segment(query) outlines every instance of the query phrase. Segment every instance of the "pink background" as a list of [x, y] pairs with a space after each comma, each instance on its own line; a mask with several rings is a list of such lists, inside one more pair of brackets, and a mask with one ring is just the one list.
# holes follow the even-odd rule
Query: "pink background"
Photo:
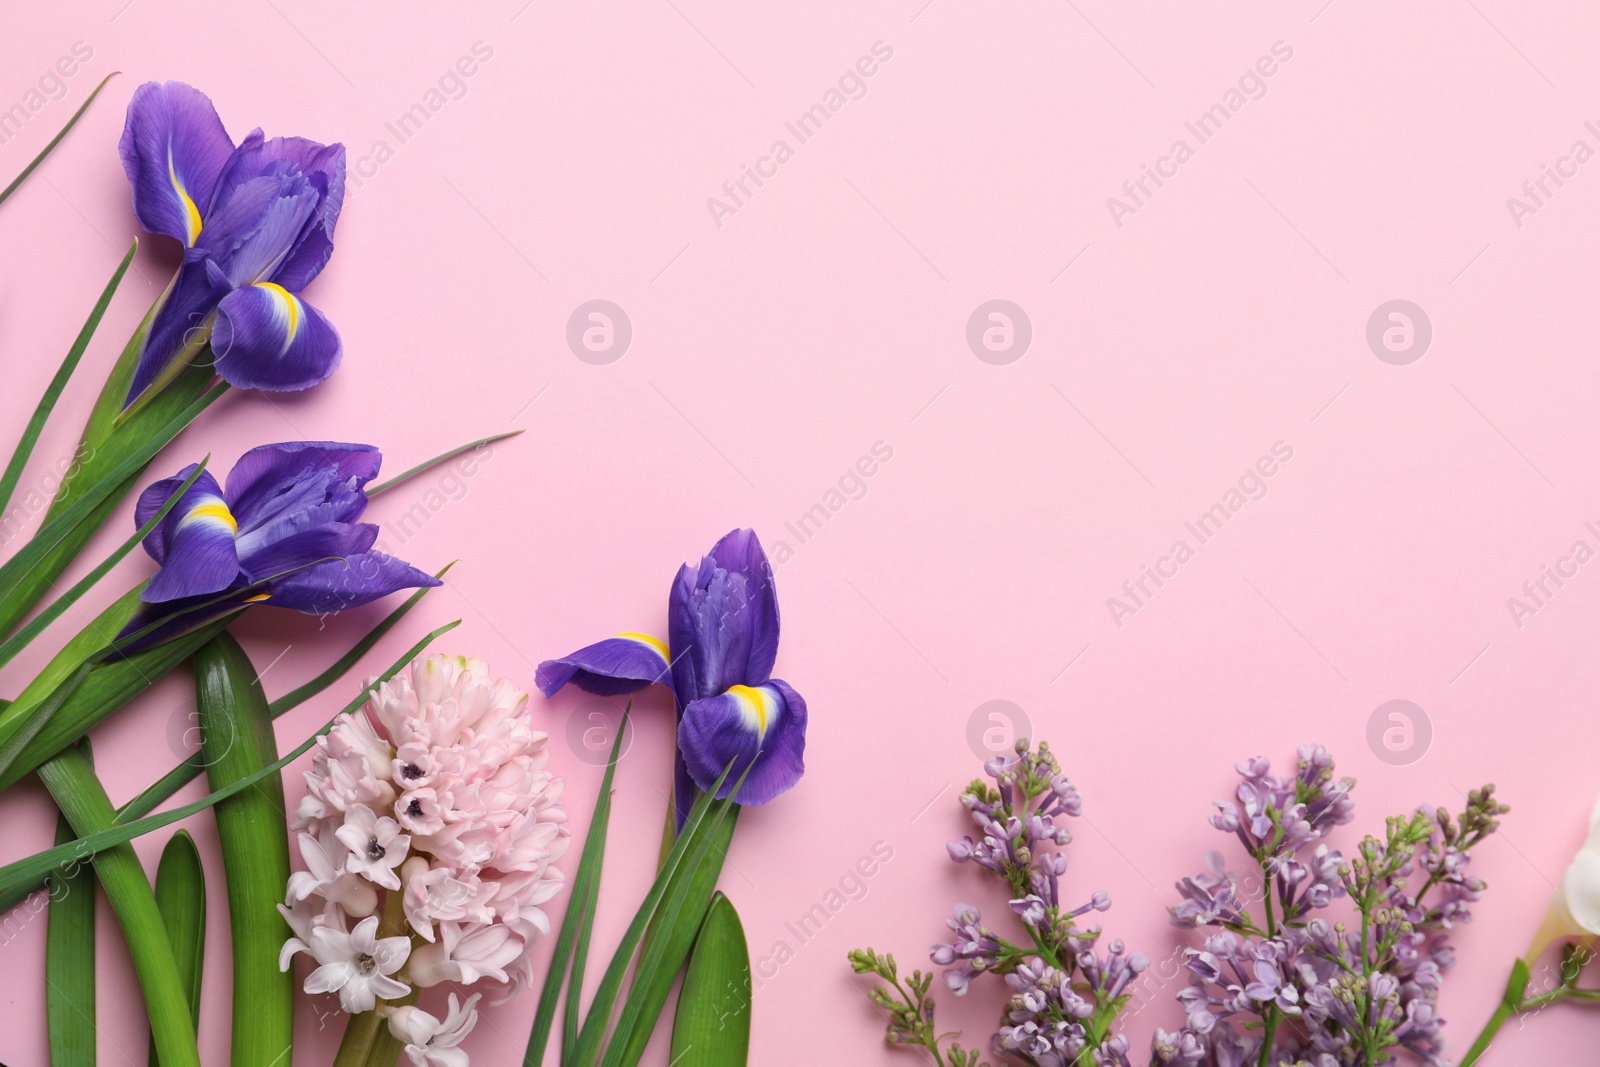
[[[0, 419], [19, 427], [136, 228], [115, 152], [126, 97], [144, 79], [181, 78], [207, 90], [236, 138], [254, 126], [349, 144], [353, 184], [332, 266], [309, 294], [344, 334], [344, 369], [310, 396], [229, 396], [157, 463], [161, 474], [209, 451], [220, 468], [261, 441], [334, 438], [381, 444], [394, 471], [483, 432], [523, 427], [469, 478], [423, 477], [373, 506], [389, 549], [431, 569], [459, 556], [451, 581], [368, 661], [374, 671], [433, 624], [464, 618], [440, 649], [479, 655], [530, 688], [536, 661], [623, 628], [660, 631], [673, 571], [737, 524], [794, 550], [778, 569], [787, 629], [778, 668], [810, 701], [809, 773], [797, 790], [743, 819], [723, 884], [741, 909], [758, 970], [752, 1062], [896, 1063], [844, 952], [867, 943], [918, 964], [956, 899], [1002, 911], [995, 887], [944, 860], [943, 841], [965, 831], [954, 796], [979, 768], [966, 736], [981, 704], [1011, 700], [1056, 748], [1088, 801], [1070, 856], [1070, 895], [1111, 892], [1106, 930], [1160, 960], [1184, 942], [1164, 921], [1174, 882], [1228, 842], [1204, 824], [1239, 759], [1320, 739], [1361, 783], [1347, 848], [1389, 814], [1493, 780], [1515, 810], [1472, 868], [1491, 884], [1441, 1001], [1459, 1053], [1477, 1032], [1581, 836], [1592, 796], [1600, 563], [1584, 567], [1518, 627], [1506, 602], [1600, 521], [1593, 237], [1600, 215], [1600, 162], [1583, 167], [1519, 225], [1506, 204], [1600, 120], [1595, 16], [1565, 4], [1471, 0], [1394, 6], [1345, 0], [1132, 7], [1123, 4], [818, 3], [771, 8], [696, 0], [590, 4], [512, 1], [471, 6], [96, 0], [13, 11], [0, 42], [0, 108], [19, 101], [80, 41], [94, 54], [0, 151], [0, 176], [16, 172], [109, 70], [125, 74], [0, 218], [0, 350], [9, 353]], [[638, 740], [620, 771], [599, 945], [609, 948], [643, 891], [655, 853], [670, 755], [669, 702], [655, 692], [640, 700]], [[97, 760], [115, 801], [126, 800], [183, 752], [189, 682], [181, 673], [95, 732]], [[74, 438], [104, 369], [173, 268], [174, 249], [149, 240], [23, 483], [37, 489]], [[274, 696], [312, 675], [382, 612], [375, 607], [331, 624], [263, 611], [238, 627]], [[1113, 623], [1112, 598], [1280, 440], [1294, 457], [1136, 613]], [[45, 1062], [43, 921], [13, 918], [5, 930], [2, 1059], [16, 1067]], [[138, 992], [113, 921], [101, 905], [101, 1062], [142, 1062], [146, 1042]], [[207, 1063], [226, 1060], [227, 924], [211, 819], [190, 819], [213, 881], [202, 1044]], [[534, 711], [551, 732], [579, 834], [601, 773], [581, 741], [591, 703], [568, 694]], [[1600, 1020], [1560, 1007], [1507, 1038], [1486, 1063], [1551, 1062], [1592, 1046]], [[1366, 345], [1367, 317], [1392, 298], [1425, 308], [1435, 336], [1419, 362], [1390, 366]], [[610, 366], [580, 361], [564, 341], [572, 310], [599, 297], [626, 309], [634, 341]], [[964, 340], [972, 309], [996, 297], [1023, 307], [1032, 346], [1009, 366], [981, 362]], [[1392, 698], [1420, 705], [1434, 734], [1422, 758], [1396, 765], [1368, 747], [1368, 717]], [[520, 1063], [535, 1000], [527, 995], [487, 1014], [468, 1047], [477, 1065]], [[32, 782], [0, 799], [6, 860], [49, 845], [53, 810]], [[880, 40], [893, 54], [808, 144], [784, 130]], [[1184, 129], [1281, 40], [1293, 53], [1208, 144]], [[894, 856], [807, 942], [788, 929], [881, 841]], [[787, 530], [880, 441], [892, 454], [805, 544]], [[1195, 154], [1118, 227], [1106, 202], [1181, 137]], [[387, 129], [481, 41], [492, 52], [405, 144]], [[706, 202], [782, 137], [794, 155], [718, 226]], [[943, 1022], [984, 1044], [1002, 999], [995, 985], [940, 1005]], [[300, 1062], [328, 1063], [339, 1023], [326, 996], [302, 1008]], [[354, 680], [280, 721], [281, 743], [294, 745], [346, 699]], [[1129, 1025], [1137, 1048], [1181, 1018], [1167, 984]], [[150, 572], [143, 557], [123, 563], [97, 603]], [[37, 657], [13, 665], [4, 692], [20, 689]], [[152, 870], [163, 834], [137, 843]]]

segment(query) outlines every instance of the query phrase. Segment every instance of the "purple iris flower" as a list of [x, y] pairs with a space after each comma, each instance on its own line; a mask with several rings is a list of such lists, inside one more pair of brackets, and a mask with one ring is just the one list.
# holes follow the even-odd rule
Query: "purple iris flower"
[[771, 676], [779, 641], [779, 615], [771, 567], [753, 530], [735, 530], [721, 539], [698, 565], [683, 565], [673, 585], [668, 604], [668, 643], [643, 633], [623, 633], [538, 665], [536, 683], [550, 697], [569, 682], [598, 695], [620, 695], [660, 681], [674, 693], [679, 720], [677, 800], [680, 824], [692, 800], [692, 785], [707, 791], [732, 762], [733, 766], [718, 796], [728, 796], [739, 777], [749, 771], [735, 800], [742, 805], [763, 804], [791, 788], [803, 775], [807, 706], [790, 685]]
[[[321, 442], [294, 442], [259, 446], [241, 456], [222, 486], [205, 470], [142, 544], [161, 568], [141, 592], [142, 608], [123, 631], [123, 636], [156, 625], [124, 651], [147, 647], [254, 602], [323, 616], [356, 607], [401, 589], [439, 586], [441, 581], [393, 557], [371, 550], [379, 527], [357, 521], [369, 503], [363, 486], [378, 474], [382, 454], [370, 445]], [[152, 484], [141, 495], [136, 508], [136, 525], [145, 524], [196, 469], [192, 464], [174, 476]]]
[[134, 212], [145, 229], [181, 240], [185, 249], [181, 268], [155, 309], [133, 374], [127, 405], [186, 366], [210, 342], [218, 375], [234, 386], [281, 391], [305, 389], [329, 377], [343, 354], [339, 335], [323, 314], [297, 295], [327, 263], [344, 196], [345, 149], [296, 137], [266, 139], [258, 128], [235, 147], [207, 96], [183, 82], [149, 83], [140, 86], [131, 99], [119, 152], [133, 191]]

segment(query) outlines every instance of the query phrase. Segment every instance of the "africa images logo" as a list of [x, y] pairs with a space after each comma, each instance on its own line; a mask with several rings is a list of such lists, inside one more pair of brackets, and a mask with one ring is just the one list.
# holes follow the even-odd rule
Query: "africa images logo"
[[843, 111], [847, 103], [864, 99], [868, 92], [868, 82], [894, 55], [894, 48], [880, 39], [871, 46], [870, 55], [862, 55], [814, 102], [794, 119], [783, 124], [786, 136], [775, 139], [766, 153], [758, 157], [753, 164], [740, 164], [740, 174], [723, 182], [721, 191], [723, 195], [708, 197], [706, 203], [712, 221], [719, 230], [727, 217], [737, 214], [767, 181], [777, 176], [782, 166], [794, 158], [797, 148], [813, 139], [833, 117]]
[[1156, 159], [1154, 165], [1141, 164], [1139, 176], [1123, 182], [1122, 197], [1112, 196], [1106, 201], [1111, 220], [1119, 230], [1123, 227], [1125, 218], [1137, 214], [1166, 182], [1179, 174], [1180, 168], [1194, 158], [1198, 147], [1212, 140], [1234, 116], [1244, 110], [1247, 103], [1264, 99], [1269, 93], [1268, 81], [1294, 56], [1294, 48], [1281, 39], [1271, 45], [1270, 54], [1261, 56], [1222, 94], [1220, 100], [1183, 125], [1188, 137], [1178, 137], [1166, 153]]

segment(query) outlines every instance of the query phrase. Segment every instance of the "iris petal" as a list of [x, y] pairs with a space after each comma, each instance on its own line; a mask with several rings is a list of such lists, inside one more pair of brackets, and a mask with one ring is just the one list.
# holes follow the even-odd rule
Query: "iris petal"
[[[221, 489], [208, 469], [201, 473], [184, 497], [142, 543], [145, 550], [157, 564], [165, 563], [170, 539], [180, 520], [182, 511], [193, 501], [203, 496], [222, 496]], [[172, 495], [194, 471], [198, 465], [190, 464], [173, 477], [160, 480], [147, 487], [139, 496], [135, 510], [135, 525], [140, 528], [155, 515]]]
[[804, 700], [787, 683], [774, 679], [763, 685], [752, 687], [736, 685], [723, 694], [691, 701], [685, 708], [679, 727], [678, 743], [691, 777], [699, 788], [708, 791], [731, 762], [732, 768], [718, 795], [727, 796], [748, 768], [748, 773], [735, 799], [742, 805], [764, 804], [792, 787], [803, 776], [807, 709]]
[[[224, 491], [209, 472], [201, 472], [190, 489], [144, 542], [147, 551], [162, 567], [143, 592], [144, 605], [119, 636], [124, 639], [148, 626], [154, 629], [122, 651], [129, 655], [256, 602], [317, 614], [329, 614], [357, 607], [402, 589], [439, 586], [442, 582], [400, 560], [372, 550], [378, 527], [351, 521], [367, 504], [363, 486], [378, 473], [382, 457], [372, 446], [329, 442], [291, 442], [253, 448], [235, 464]], [[196, 468], [192, 465], [176, 476], [153, 484], [142, 493], [135, 512], [138, 524], [145, 524]]]
[[119, 147], [124, 169], [134, 190], [134, 212], [146, 230], [175, 238], [192, 247], [203, 232], [202, 220], [209, 207], [220, 174], [235, 148], [208, 97], [182, 82], [150, 83], [139, 86], [129, 103], [126, 126]]
[[239, 516], [241, 524], [238, 542], [242, 561], [249, 559], [270, 547], [305, 531], [327, 524], [345, 524], [360, 516], [366, 505], [365, 495], [348, 480], [336, 480], [327, 471], [303, 476], [291, 483], [258, 514], [249, 517]]
[[336, 613], [358, 607], [402, 589], [440, 586], [441, 581], [403, 561], [380, 552], [368, 551], [345, 559], [318, 563], [269, 586], [267, 604], [317, 615]]
[[236, 524], [213, 480], [209, 491], [196, 493], [198, 482], [161, 523], [166, 528], [163, 565], [147, 584], [140, 598], [150, 604], [219, 593], [229, 588], [238, 577], [240, 569], [234, 539]]
[[219, 178], [217, 198], [222, 203], [231, 198], [238, 186], [252, 178], [268, 174], [299, 175], [316, 197], [316, 209], [293, 236], [271, 279], [296, 293], [318, 274], [332, 253], [332, 235], [342, 209], [345, 184], [346, 152], [341, 144], [325, 145], [300, 137], [264, 139], [258, 129], [245, 138]]
[[255, 212], [249, 219], [240, 218], [225, 256], [218, 256], [232, 285], [238, 286], [275, 280], [279, 269], [296, 247], [316, 211], [320, 196], [302, 176], [264, 176], [248, 184], [253, 195], [261, 185], [272, 191], [270, 198], [256, 206], [254, 194], [250, 205]]
[[779, 621], [774, 582], [767, 559], [753, 531], [737, 529], [720, 540], [699, 564], [682, 566], [669, 598], [669, 621], [675, 689], [684, 702], [721, 693], [733, 684], [758, 685], [769, 679], [777, 650]]
[[247, 285], [228, 294], [219, 304], [211, 339], [218, 375], [236, 387], [283, 391], [303, 390], [323, 381], [336, 370], [343, 356], [340, 336], [322, 313], [285, 288], [271, 282]]
[[658, 639], [645, 634], [629, 632], [589, 645], [565, 657], [541, 662], [536, 673], [536, 683], [546, 696], [552, 696], [570, 682], [585, 691], [604, 696], [612, 696], [636, 691], [656, 682], [671, 684], [666, 645]]
[[242, 555], [238, 563], [252, 581], [261, 581], [313, 560], [350, 557], [366, 552], [376, 540], [378, 528], [373, 524], [335, 522], [311, 526], [268, 544], [254, 552]]
[[[258, 446], [243, 454], [228, 474], [225, 494], [244, 531], [259, 527], [265, 519], [316, 501], [330, 478], [349, 483], [356, 491], [378, 475], [383, 457], [376, 447], [364, 444], [323, 441], [297, 441]], [[340, 517], [346, 522], [360, 515], [359, 509]], [[285, 507], [285, 500], [294, 499], [293, 508]]]
[[779, 640], [779, 614], [772, 568], [754, 530], [740, 529], [725, 535], [712, 549], [711, 556], [721, 568], [743, 576], [746, 590], [751, 597], [746, 620], [750, 633], [747, 657], [744, 666], [745, 679], [752, 685], [769, 678], [775, 662]]

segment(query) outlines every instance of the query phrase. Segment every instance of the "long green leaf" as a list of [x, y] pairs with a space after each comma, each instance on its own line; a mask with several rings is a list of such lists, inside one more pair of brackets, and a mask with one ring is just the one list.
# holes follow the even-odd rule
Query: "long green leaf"
[[656, 916], [661, 925], [641, 949], [641, 962], [627, 998], [635, 1016], [620, 1022], [606, 1061], [626, 1067], [632, 1067], [641, 1059], [676, 980], [695, 943], [696, 934], [712, 902], [741, 808], [728, 801], [716, 802], [727, 806], [723, 821], [707, 824], [704, 841], [694, 861], [678, 872], [668, 893], [668, 901], [676, 901], [675, 910], [664, 909]]
[[108, 82], [120, 72], [113, 71], [102, 80], [64, 126], [44, 148], [4, 190], [0, 190], [0, 204], [9, 198], [56, 147], [77, 123]]
[[[574, 945], [581, 929], [585, 953], [594, 916], [594, 898], [597, 893], [610, 817], [612, 783], [630, 713], [625, 711], [602, 781], [554, 951], [541, 995], [524, 1060], [525, 1067], [541, 1067], [568, 963], [573, 959]], [[580, 978], [569, 988], [563, 1046], [575, 1043], [576, 1036], [582, 964], [578, 962], [573, 970]], [[570, 1048], [564, 1047], [561, 1062], [566, 1063], [570, 1057]]]
[[[42, 553], [35, 547], [37, 558], [29, 563], [26, 577], [16, 582], [0, 599], [0, 636], [9, 635], [53, 588], [89, 542], [110, 519], [123, 499], [137, 487], [150, 459], [189, 422], [227, 390], [226, 382], [212, 385], [214, 375], [210, 367], [192, 368], [153, 402], [109, 437], [83, 440], [76, 454], [82, 461], [68, 472], [55, 499], [45, 513], [42, 533], [88, 495], [100, 498], [86, 513], [80, 510], [64, 536]], [[145, 458], [130, 465], [126, 460], [137, 454]]]
[[[80, 446], [97, 454], [112, 435], [112, 431], [135, 419], [118, 421], [124, 411], [131, 382], [154, 320], [176, 287], [180, 272], [175, 272], [167, 287], [152, 304], [144, 319], [130, 336], [107, 376], [80, 437]], [[190, 370], [188, 380], [166, 391], [179, 399], [197, 397], [211, 381], [210, 367], [204, 370]], [[73, 494], [70, 481], [54, 505], [60, 508]], [[148, 411], [160, 405], [153, 403], [146, 406]]]
[[636, 1043], [641, 1052], [660, 1014], [669, 990], [690, 951], [695, 934], [703, 920], [725, 857], [725, 846], [719, 847], [725, 825], [729, 838], [740, 808], [730, 799], [713, 801], [707, 821], [698, 831], [699, 839], [686, 866], [672, 878], [657, 917], [659, 925], [648, 947], [643, 951], [624, 1008], [601, 1062], [606, 1067], [622, 1067]]
[[751, 972], [747, 942], [739, 916], [727, 896], [717, 892], [698, 933], [678, 1001], [671, 1040], [669, 1059], [671, 1063], [693, 1063], [701, 1067], [743, 1067], [747, 1064], [751, 1018]]
[[489, 436], [457, 447], [423, 462], [390, 479], [368, 489], [367, 494], [369, 498], [375, 497], [415, 476], [424, 472], [437, 465], [478, 447], [521, 434], [524, 430], [519, 429]]
[[[155, 896], [185, 991], [191, 1019], [197, 1031], [202, 984], [206, 919], [206, 899], [204, 873], [196, 846], [187, 831], [179, 829], [169, 840], [162, 853], [155, 883]], [[150, 1067], [156, 1067], [159, 1058], [152, 1039], [149, 1060]]]
[[132, 262], [138, 247], [136, 238], [132, 246], [107, 284], [28, 422], [8, 464], [0, 478], [0, 511], [9, 506], [12, 496], [40, 435], [56, 403], [79, 362]]
[[[53, 746], [48, 742], [40, 742], [34, 735], [44, 735], [64, 696], [70, 696], [100, 664], [119, 655], [123, 649], [164, 624], [160, 620], [118, 638], [84, 655], [77, 646], [86, 634], [98, 634], [99, 628], [93, 623], [70, 642], [68, 646], [24, 692], [17, 700], [0, 712], [0, 781], [9, 784], [53, 755], [74, 738]], [[198, 629], [195, 633], [219, 622], [224, 624], [245, 608], [241, 606]], [[41, 687], [40, 678], [50, 679], [55, 688]], [[60, 671], [70, 672], [57, 684], [54, 680]], [[225, 594], [197, 607], [227, 599]], [[64, 695], [59, 686], [71, 683]], [[78, 658], [62, 660], [70, 653]]]
[[27, 578], [49, 552], [62, 543], [78, 524], [84, 521], [99, 503], [107, 498], [117, 487], [140, 471], [164, 446], [225, 391], [226, 385], [220, 385], [210, 390], [177, 417], [170, 420], [157, 435], [143, 443], [114, 466], [110, 472], [45, 524], [23, 548], [0, 568], [0, 599], [9, 601], [21, 582]]
[[56, 715], [45, 724], [15, 763], [0, 778], [0, 789], [8, 788], [56, 752], [85, 734], [88, 730], [156, 682], [189, 657], [195, 649], [232, 623], [233, 617], [224, 617], [195, 632], [183, 635], [131, 656], [99, 663]]
[[711, 798], [725, 781], [732, 766], [731, 761], [711, 790], [698, 798], [691, 810], [683, 831], [631, 922], [605, 971], [585, 1019], [572, 1062], [581, 1067], [595, 1063], [626, 972], [640, 941], [673, 877], [706, 819], [712, 803]]
[[[199, 1057], [185, 990], [155, 897], [141, 864], [131, 845], [110, 843], [92, 851], [94, 871], [122, 927], [142, 990], [153, 1036], [164, 1067], [199, 1067]], [[83, 752], [69, 747], [39, 769], [41, 778], [83, 844], [112, 825], [114, 810]]]
[[[61, 726], [68, 718], [94, 723], [165, 674], [227, 625], [226, 619], [201, 632], [185, 636], [129, 658], [99, 665], [39, 737], [66, 737], [62, 744], [71, 743], [70, 727]], [[204, 758], [197, 752], [119, 809], [117, 823], [128, 823], [147, 815], [203, 772]], [[418, 641], [376, 678], [385, 683], [416, 658], [434, 638], [454, 627], [452, 623]], [[375, 627], [361, 642], [369, 648], [429, 591], [420, 589]], [[30, 884], [13, 884], [0, 891], [0, 915], [16, 906], [37, 888], [38, 880]], [[296, 705], [282, 698], [271, 706], [275, 719]], [[302, 687], [294, 692], [303, 700], [315, 694]], [[158, 661], [147, 658], [158, 655], [166, 657]], [[83, 709], [74, 710], [81, 701]]]
[[108, 573], [155, 529], [204, 471], [210, 459], [209, 454], [167, 499], [160, 509], [125, 542], [92, 571], [0, 646], [0, 667], [10, 662], [15, 655]]
[[[233, 1067], [287, 1067], [292, 1050], [295, 985], [293, 971], [279, 971], [278, 954], [283, 941], [283, 924], [275, 906], [283, 898], [290, 871], [284, 797], [281, 775], [269, 775], [248, 789], [219, 802], [214, 810], [224, 864], [232, 938], [233, 979], [232, 1060]], [[222, 633], [200, 649], [194, 657], [196, 700], [209, 785], [214, 792], [251, 776], [278, 759], [270, 711], [257, 674], [246, 654], [229, 634]]]
[[[271, 703], [271, 716], [276, 719], [324, 690], [340, 677], [431, 590], [425, 587], [418, 590], [363, 637], [346, 655], [312, 681]], [[204, 757], [198, 752], [181, 762], [158, 781], [125, 805], [119, 812], [119, 823], [145, 816], [203, 771]], [[434, 638], [452, 628], [454, 624], [435, 631], [413, 645], [376, 678], [375, 684], [389, 681], [418, 656]], [[447, 565], [434, 576], [443, 577], [451, 565]]]
[[[581, 996], [585, 978], [594, 922], [596, 917], [601, 876], [599, 863], [581, 892], [575, 888], [573, 894], [574, 904], [581, 902], [581, 921], [574, 950], [563, 1019], [562, 1064], [569, 1063], [574, 1056], [582, 1018]], [[607, 834], [603, 826], [598, 843], [602, 855]], [[606, 815], [609, 820], [610, 807], [608, 801]]]
[[70, 675], [42, 702], [28, 719], [0, 745], [0, 776], [4, 776], [17, 761], [20, 755], [67, 701], [82, 685], [94, 666], [93, 662], [85, 661]]
[[[345, 675], [363, 657], [434, 587], [422, 587], [409, 596], [406, 601], [377, 624], [342, 656], [314, 678], [271, 703], [271, 715], [276, 718], [326, 689]], [[432, 576], [441, 579], [451, 570], [456, 561], [451, 561]]]
[[132, 616], [139, 604], [139, 590], [130, 590], [88, 623], [80, 632], [73, 636], [0, 714], [0, 741], [10, 735], [61, 683], [117, 634]]
[[[46, 1007], [51, 1067], [93, 1067], [96, 1061], [95, 908], [95, 879], [92, 869], [85, 863], [70, 871], [57, 871], [49, 881], [46, 960]], [[71, 827], [63, 816], [59, 818], [56, 840], [59, 845], [73, 840]]]
[[[0, 867], [0, 899], [21, 888], [25, 894], [54, 868], [72, 859], [82, 859], [198, 813], [276, 773], [310, 750], [317, 738], [331, 729], [337, 720], [337, 715], [325, 723], [302, 744], [275, 763], [195, 802], [85, 835], [69, 845], [55, 847]], [[364, 690], [338, 714], [353, 712], [366, 701], [368, 690]], [[459, 618], [429, 634], [429, 641], [461, 624]]]
[[[221, 593], [185, 607], [185, 614], [204, 614], [205, 609], [223, 605], [225, 614], [195, 627], [191, 632], [197, 632], [215, 624], [220, 619], [230, 619], [248, 608], [247, 594], [296, 573], [338, 557], [325, 557], [319, 560], [312, 560], [264, 577], [248, 585]], [[48, 690], [39, 690], [39, 678], [13, 704], [0, 713], [0, 738], [8, 738], [19, 729], [28, 729], [27, 724], [37, 715], [37, 702], [50, 694]], [[82, 657], [83, 661], [92, 666], [115, 657], [157, 631], [172, 626], [172, 618], [159, 617], [153, 621], [130, 632], [121, 632], [109, 643]], [[32, 761], [41, 762], [54, 753], [35, 744], [28, 749]], [[100, 633], [102, 629], [93, 623], [69, 643], [68, 649], [78, 655], [76, 644], [89, 632]], [[57, 663], [68, 653], [64, 651], [48, 666], [42, 677], [54, 675]], [[11, 772], [0, 770], [0, 778]], [[32, 694], [32, 703], [24, 699]]]

